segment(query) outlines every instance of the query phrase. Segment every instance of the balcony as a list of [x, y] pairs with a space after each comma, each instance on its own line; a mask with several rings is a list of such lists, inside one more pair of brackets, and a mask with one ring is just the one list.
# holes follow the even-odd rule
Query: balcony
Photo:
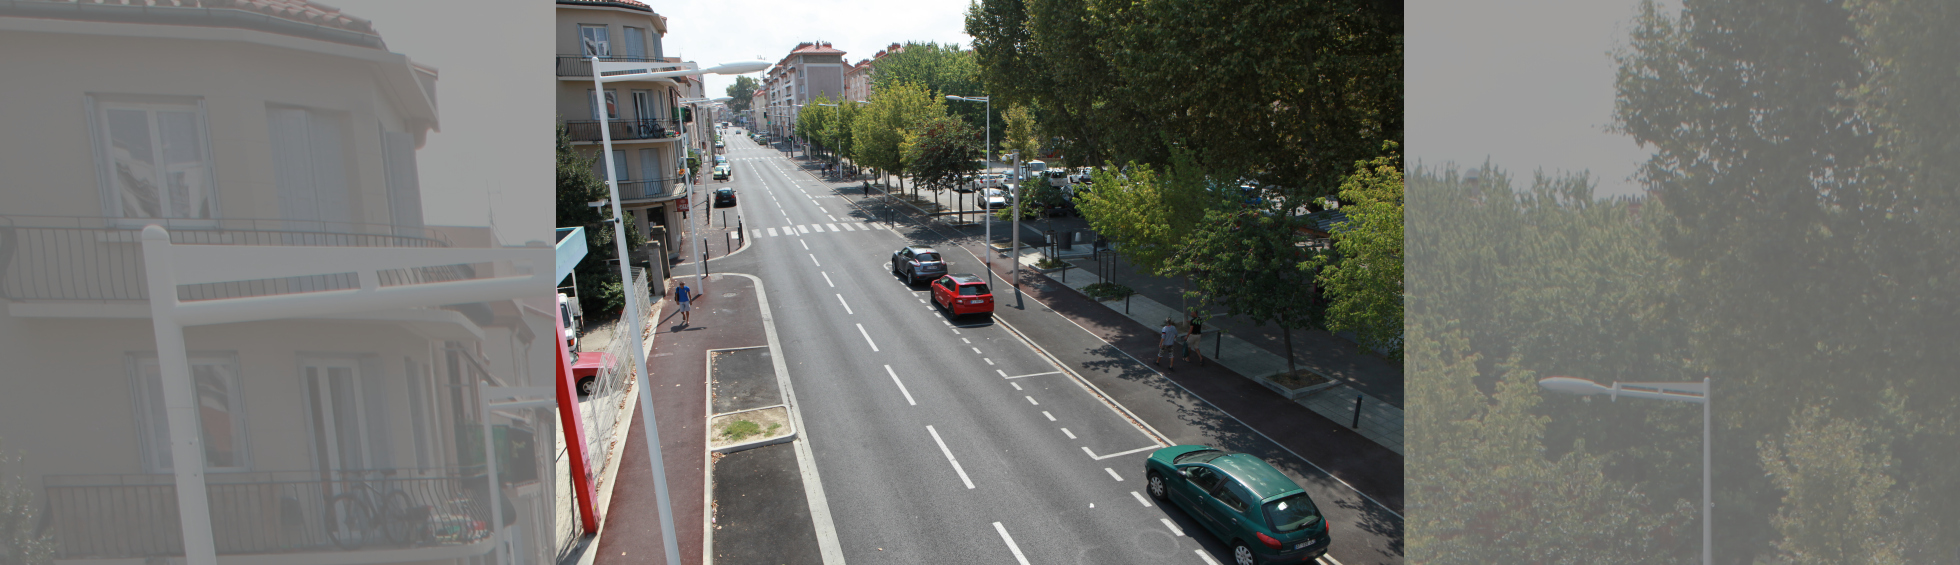
[[[411, 561], [487, 553], [492, 518], [482, 466], [468, 469], [424, 473], [409, 469], [336, 473], [325, 477], [316, 472], [213, 473], [207, 476], [212, 530], [219, 555], [282, 554], [352, 550], [387, 551]], [[134, 475], [65, 475], [44, 477], [47, 506], [58, 559], [118, 559], [184, 555], [173, 474]], [[514, 517], [507, 504], [505, 517]]]
[[630, 180], [619, 181], [620, 200], [626, 201], [654, 199], [661, 200], [678, 197], [685, 193], [684, 179], [680, 177], [667, 177], [665, 178]]
[[[434, 231], [416, 227], [332, 222], [252, 219], [188, 220], [126, 220], [98, 217], [0, 216], [0, 298], [15, 301], [139, 301], [149, 299], [140, 236], [142, 225], [153, 223], [166, 227], [174, 244], [207, 245], [365, 247], [451, 247], [450, 242]], [[356, 288], [360, 285], [353, 272], [302, 277], [179, 286], [179, 300], [202, 300]], [[477, 266], [457, 265], [433, 268], [401, 270], [385, 273], [383, 286], [445, 280], [476, 279]]]
[[[558, 77], [565, 78], [588, 78], [592, 76], [591, 57], [580, 55], [558, 55], [556, 63], [556, 72]], [[603, 62], [662, 62], [656, 58], [650, 57], [612, 56], [614, 57], [600, 57]], [[607, 76], [622, 74], [630, 74], [637, 71], [623, 71], [619, 72], [608, 72]]]
[[[674, 120], [648, 119], [619, 119], [606, 121], [613, 142], [649, 140], [677, 140], [682, 132], [680, 124]], [[596, 120], [565, 121], [569, 139], [575, 143], [587, 142], [592, 143], [601, 142], [600, 122]]]

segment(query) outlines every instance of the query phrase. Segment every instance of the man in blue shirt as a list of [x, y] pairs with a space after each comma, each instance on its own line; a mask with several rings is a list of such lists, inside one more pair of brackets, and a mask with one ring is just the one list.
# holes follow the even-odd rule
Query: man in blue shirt
[[691, 310], [692, 292], [684, 281], [675, 291], [676, 300], [679, 306], [679, 311], [683, 318], [682, 325], [688, 325]]

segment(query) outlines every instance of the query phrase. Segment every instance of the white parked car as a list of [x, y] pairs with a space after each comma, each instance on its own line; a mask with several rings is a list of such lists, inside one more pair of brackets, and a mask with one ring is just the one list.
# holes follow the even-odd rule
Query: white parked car
[[985, 190], [984, 197], [985, 206], [990, 210], [1011, 206], [1012, 204], [1011, 198], [1005, 190], [997, 188], [991, 188]]

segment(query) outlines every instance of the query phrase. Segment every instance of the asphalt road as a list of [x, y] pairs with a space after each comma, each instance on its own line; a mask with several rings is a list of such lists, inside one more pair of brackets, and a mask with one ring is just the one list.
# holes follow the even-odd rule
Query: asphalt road
[[[919, 233], [902, 223], [896, 230], [854, 208], [774, 151], [738, 135], [727, 135], [733, 179], [702, 188], [736, 187], [739, 211], [754, 241], [744, 250], [711, 261], [711, 271], [756, 274], [763, 281], [832, 518], [844, 557], [849, 563], [1228, 563], [1229, 550], [1178, 509], [1158, 505], [1144, 494], [1143, 460], [1158, 443], [1011, 333], [985, 318], [951, 319], [930, 304], [926, 284], [910, 287], [889, 271], [889, 255]], [[1344, 544], [1380, 545], [1329, 512], [1335, 539], [1330, 563], [1338, 563]], [[948, 253], [953, 272], [982, 272], [969, 255]], [[1328, 509], [1330, 499], [1353, 496], [1310, 485], [1309, 492]], [[995, 288], [996, 300], [1011, 300], [1011, 289]]]

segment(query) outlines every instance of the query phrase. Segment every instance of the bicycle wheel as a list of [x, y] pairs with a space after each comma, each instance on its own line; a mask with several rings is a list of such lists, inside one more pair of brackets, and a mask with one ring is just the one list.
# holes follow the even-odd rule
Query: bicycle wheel
[[375, 524], [375, 517], [369, 504], [353, 494], [340, 494], [329, 500], [326, 524], [328, 536], [337, 547], [346, 550], [358, 549], [365, 544]]
[[407, 543], [417, 524], [411, 523], [408, 516], [411, 503], [407, 494], [399, 489], [389, 493], [383, 500], [382, 520], [382, 529], [384, 534], [391, 543], [399, 545]]

